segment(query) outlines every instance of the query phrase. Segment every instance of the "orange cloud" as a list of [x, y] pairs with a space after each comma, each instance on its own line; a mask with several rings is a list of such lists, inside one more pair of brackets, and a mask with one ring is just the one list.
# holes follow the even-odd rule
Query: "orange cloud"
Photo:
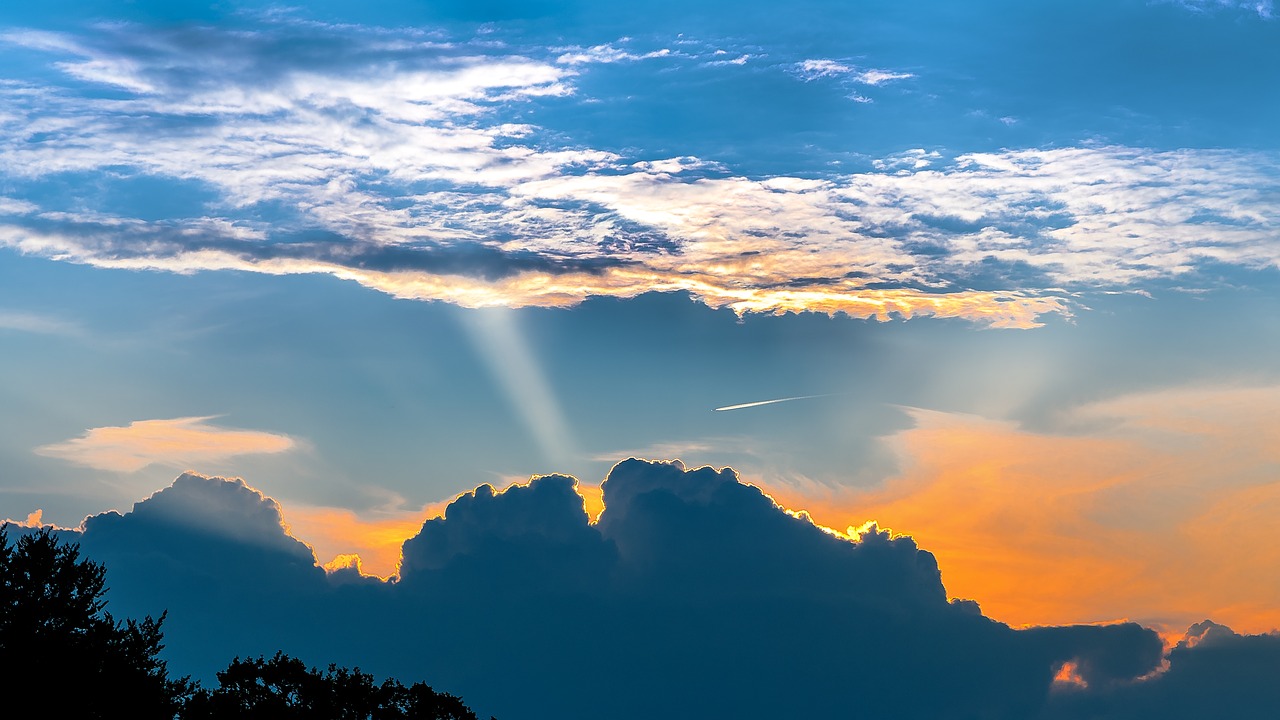
[[1280, 387], [1173, 390], [1137, 395], [1086, 406], [1072, 415], [1079, 427], [1097, 429], [1073, 434], [1036, 434], [1005, 423], [969, 416], [913, 409], [916, 426], [890, 439], [903, 460], [903, 474], [872, 490], [824, 493], [796, 486], [771, 488], [770, 492], [787, 506], [807, 508], [817, 522], [837, 528], [871, 519], [910, 535], [937, 556], [950, 595], [978, 600], [988, 615], [1016, 625], [1106, 621], [1128, 617], [1162, 629], [1179, 630], [1207, 617], [1244, 631], [1263, 632], [1280, 626], [1280, 580], [1272, 571], [1280, 562], [1280, 480], [1274, 471], [1280, 461]]
[[397, 573], [400, 560], [401, 546], [405, 540], [417, 534], [426, 520], [442, 515], [447, 502], [428, 504], [419, 510], [394, 512], [382, 511], [363, 516], [345, 508], [310, 506], [290, 503], [285, 511], [290, 534], [311, 546], [318, 559], [333, 558], [323, 566], [330, 571], [354, 566], [363, 574], [387, 579]]
[[9, 518], [0, 521], [0, 525], [5, 524], [10, 524], [19, 527], [33, 528], [50, 527], [58, 529], [66, 529], [44, 522], [42, 509], [38, 508], [27, 515], [24, 520], [17, 520]]
[[224, 428], [207, 423], [213, 416], [135, 421], [124, 427], [102, 427], [89, 429], [81, 437], [36, 448], [34, 452], [47, 457], [57, 458], [96, 469], [117, 472], [134, 472], [152, 464], [185, 467], [220, 461], [236, 455], [285, 452], [295, 446], [294, 440], [288, 436], [264, 432]]
[[[136, 270], [163, 270], [182, 273], [229, 270], [277, 275], [329, 274], [402, 299], [449, 302], [466, 308], [573, 307], [593, 297], [632, 298], [651, 292], [684, 292], [711, 308], [729, 308], [739, 315], [754, 313], [779, 315], [810, 312], [882, 321], [923, 317], [957, 318], [994, 328], [1027, 329], [1041, 326], [1046, 315], [1070, 316], [1072, 303], [1066, 297], [1047, 290], [960, 290], [948, 292], [929, 292], [911, 288], [868, 288], [866, 281], [844, 278], [852, 259], [842, 256], [831, 257], [829, 266], [807, 268], [806, 253], [773, 251], [759, 259], [745, 276], [729, 261], [711, 257], [709, 269], [691, 268], [685, 255], [646, 267], [605, 268], [595, 272], [564, 272], [525, 271], [496, 280], [413, 270], [380, 270], [356, 268], [317, 259], [276, 258], [256, 260], [226, 251], [204, 249], [180, 252], [170, 257], [104, 257], [67, 251], [75, 243], [65, 238], [0, 224], [0, 245], [11, 245], [33, 254], [59, 252], [96, 267]], [[804, 289], [784, 289], [798, 278], [809, 280]], [[834, 278], [825, 275], [835, 268], [841, 269]], [[11, 238], [21, 234], [21, 243]], [[734, 250], [741, 255], [747, 248]]]

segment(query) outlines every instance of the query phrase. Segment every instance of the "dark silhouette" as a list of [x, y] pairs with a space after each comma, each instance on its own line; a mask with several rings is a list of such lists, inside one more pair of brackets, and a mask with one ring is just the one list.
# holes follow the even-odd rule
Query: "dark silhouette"
[[78, 544], [63, 543], [47, 528], [24, 534], [10, 545], [7, 524], [0, 525], [0, 653], [7, 669], [0, 677], [0, 695], [10, 711], [22, 708], [57, 708], [59, 716], [91, 718], [119, 717], [123, 710], [131, 718], [173, 718], [192, 686], [185, 680], [169, 680], [164, 661], [159, 658], [164, 617], [118, 622], [104, 608], [105, 570], [102, 565], [80, 558]]
[[198, 689], [186, 706], [183, 717], [194, 720], [232, 718], [276, 720], [476, 720], [475, 714], [456, 697], [435, 691], [421, 682], [407, 688], [394, 678], [377, 685], [371, 675], [330, 665], [323, 673], [299, 660], [277, 652], [271, 659], [234, 659], [225, 671], [218, 672], [219, 688], [212, 691]]
[[1158, 669], [1164, 645], [1155, 633], [1133, 624], [1017, 630], [983, 616], [975, 603], [949, 601], [936, 560], [908, 537], [870, 528], [850, 542], [787, 512], [731, 471], [631, 459], [614, 466], [604, 485], [605, 512], [593, 524], [570, 476], [545, 476], [500, 492], [486, 485], [462, 495], [404, 545], [398, 582], [334, 580], [286, 527], [278, 503], [242, 482], [187, 474], [127, 512], [88, 517], [79, 538], [86, 554], [110, 567], [113, 607], [129, 607], [134, 615], [168, 607], [166, 657], [174, 671], [197, 676], [210, 688], [231, 656], [271, 658], [279, 648], [322, 668], [330, 662], [360, 666], [379, 677], [430, 678], [434, 686], [467, 699], [480, 716], [572, 720], [720, 717], [751, 718], [832, 717], [1023, 720], [1035, 717], [1053, 691], [1057, 669], [1071, 661], [1093, 691]]
[[377, 685], [371, 675], [331, 665], [323, 673], [278, 651], [272, 659], [236, 660], [218, 674], [219, 688], [210, 691], [187, 679], [170, 680], [159, 654], [163, 648], [161, 627], [167, 613], [155, 619], [116, 621], [105, 609], [105, 566], [80, 557], [79, 544], [61, 542], [52, 529], [25, 530], [12, 545], [8, 538], [9, 523], [0, 524], [0, 657], [6, 670], [0, 671], [0, 698], [7, 711], [17, 716], [56, 708], [59, 717], [218, 720], [225, 718], [304, 720], [476, 720], [476, 715], [458, 698], [418, 682], [407, 688], [394, 678]]

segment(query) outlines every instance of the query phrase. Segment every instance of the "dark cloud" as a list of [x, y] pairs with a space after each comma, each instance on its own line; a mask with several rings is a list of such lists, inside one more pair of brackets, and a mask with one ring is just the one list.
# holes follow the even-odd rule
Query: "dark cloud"
[[[635, 264], [627, 259], [604, 256], [576, 258], [571, 256], [555, 257], [528, 251], [509, 252], [482, 244], [451, 244], [403, 246], [366, 243], [347, 248], [337, 243], [296, 249], [298, 259], [310, 259], [345, 266], [386, 272], [420, 270], [440, 275], [453, 274], [474, 277], [492, 281], [526, 272], [568, 273], [575, 272], [598, 272], [606, 268]], [[266, 259], [270, 253], [279, 252], [285, 257], [290, 250], [286, 247], [277, 247], [266, 253], [258, 253], [257, 259]]]
[[[1234, 667], [1276, 667], [1275, 639], [1243, 638], [1209, 625], [1171, 655], [1171, 669], [1154, 680], [1136, 680], [1158, 669], [1163, 649], [1157, 634], [1133, 624], [1015, 630], [985, 617], [973, 602], [948, 601], [934, 557], [907, 538], [870, 527], [852, 542], [782, 509], [758, 489], [740, 482], [733, 471], [631, 460], [617, 464], [604, 484], [605, 514], [591, 525], [571, 477], [548, 475], [498, 493], [488, 485], [460, 497], [405, 544], [399, 582], [352, 582], [351, 572], [324, 575], [308, 548], [287, 534], [276, 503], [238, 481], [186, 475], [123, 515], [111, 513], [86, 520], [80, 539], [89, 555], [107, 563], [113, 612], [134, 615], [169, 609], [167, 654], [174, 670], [206, 677], [233, 657], [284, 650], [314, 663], [337, 662], [408, 680], [425, 680], [503, 718], [581, 718], [878, 716], [900, 718], [988, 718], [1073, 717], [1080, 708], [1096, 715], [1159, 695], [1186, 676], [1194, 687], [1247, 682], [1259, 673], [1215, 672], [1210, 657], [1219, 652]], [[1053, 677], [1070, 662], [1089, 690], [1054, 690]], [[1268, 697], [1256, 689], [1243, 704]]]
[[1091, 682], [1089, 689], [1068, 688], [1053, 694], [1044, 714], [1045, 719], [1093, 718], [1111, 720], [1149, 718], [1210, 718], [1260, 719], [1275, 717], [1280, 704], [1280, 634], [1240, 635], [1221, 625], [1206, 620], [1191, 627], [1184, 638], [1168, 653], [1168, 669], [1148, 680], [1132, 683], [1117, 683], [1098, 690]]
[[167, 643], [182, 672], [208, 674], [224, 666], [231, 656], [274, 652], [278, 637], [305, 636], [315, 619], [298, 611], [302, 598], [326, 587], [325, 577], [309, 547], [285, 533], [278, 504], [239, 481], [183, 474], [173, 485], [136, 504], [130, 513], [108, 512], [85, 520], [81, 542], [87, 555], [108, 566], [111, 610], [125, 616], [159, 615], [164, 609], [183, 620], [166, 625]]
[[447, 507], [445, 518], [427, 521], [418, 535], [404, 542], [400, 584], [406, 591], [423, 590], [465, 598], [484, 588], [510, 597], [545, 592], [566, 594], [603, 588], [616, 561], [614, 547], [589, 524], [582, 497], [574, 491], [575, 479], [564, 476], [543, 476], [527, 486], [514, 486], [498, 495], [490, 485], [482, 485], [473, 492], [461, 496]]
[[443, 276], [454, 275], [494, 281], [530, 272], [554, 274], [599, 273], [609, 268], [636, 264], [625, 257], [595, 256], [577, 257], [567, 254], [544, 254], [526, 250], [509, 251], [484, 243], [419, 241], [412, 245], [389, 244], [318, 230], [272, 235], [268, 241], [246, 240], [252, 228], [207, 217], [196, 223], [165, 221], [144, 222], [133, 219], [107, 220], [60, 215], [17, 219], [14, 225], [19, 235], [29, 233], [37, 237], [76, 238], [78, 248], [67, 256], [72, 260], [105, 263], [157, 262], [181, 269], [186, 258], [206, 252], [220, 253], [228, 261], [249, 267], [273, 261], [294, 260], [332, 269], [347, 268], [387, 273], [420, 271]]

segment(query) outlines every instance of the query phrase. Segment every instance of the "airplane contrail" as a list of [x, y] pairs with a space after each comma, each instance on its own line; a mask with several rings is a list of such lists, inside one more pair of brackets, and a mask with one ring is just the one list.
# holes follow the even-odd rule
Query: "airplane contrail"
[[715, 412], [734, 410], [785, 402], [796, 400], [826, 397], [835, 395], [835, 393], [824, 394], [804, 396], [799, 396], [776, 399], [739, 404], [715, 408]]

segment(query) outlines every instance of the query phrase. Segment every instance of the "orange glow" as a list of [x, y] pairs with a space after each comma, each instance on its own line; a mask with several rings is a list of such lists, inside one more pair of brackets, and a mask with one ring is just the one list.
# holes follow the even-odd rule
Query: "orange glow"
[[[845, 277], [853, 259], [839, 252], [815, 256], [807, 251], [790, 251], [775, 249], [745, 267], [734, 267], [712, 253], [695, 258], [687, 251], [670, 262], [648, 257], [649, 265], [609, 268], [597, 273], [553, 273], [529, 271], [495, 281], [460, 275], [439, 275], [421, 271], [385, 271], [349, 267], [319, 260], [284, 258], [252, 261], [233, 253], [216, 250], [199, 250], [168, 258], [108, 258], [85, 256], [78, 258], [97, 267], [182, 272], [236, 270], [274, 275], [327, 274], [403, 299], [442, 301], [469, 308], [506, 307], [573, 307], [592, 297], [632, 298], [651, 292], [686, 292], [710, 308], [729, 308], [739, 315], [748, 313], [781, 314], [811, 312], [882, 321], [920, 317], [959, 318], [990, 327], [1023, 329], [1041, 326], [1044, 315], [1070, 316], [1070, 301], [1062, 296], [1021, 290], [928, 292], [909, 287], [871, 288]], [[66, 241], [51, 236], [29, 245], [35, 253], [66, 245]], [[776, 288], [801, 278], [812, 281], [802, 290]], [[735, 255], [744, 251], [738, 240], [731, 244]]]
[[327, 571], [355, 566], [363, 574], [386, 579], [396, 574], [400, 560], [401, 546], [405, 540], [416, 535], [426, 520], [442, 515], [446, 503], [434, 503], [415, 511], [379, 513], [372, 517], [364, 517], [348, 509], [329, 507], [313, 507], [291, 504], [284, 510], [291, 534], [312, 547], [318, 559], [334, 558], [323, 565]]
[[20, 527], [35, 528], [39, 528], [44, 526], [42, 509], [38, 509], [28, 514], [24, 520], [15, 520], [11, 518], [0, 520], [0, 524], [9, 524]]
[[[397, 574], [404, 541], [416, 535], [427, 520], [441, 517], [454, 498], [430, 504], [416, 511], [381, 511], [366, 517], [344, 508], [309, 506], [291, 503], [285, 512], [288, 533], [312, 547], [317, 559], [333, 558], [322, 565], [329, 572], [353, 567], [364, 575], [387, 579]], [[578, 482], [575, 489], [583, 497], [586, 513], [594, 523], [604, 508], [602, 486]], [[526, 485], [531, 479], [509, 479], [502, 492], [516, 485]]]
[[576, 487], [577, 493], [583, 498], [584, 502], [585, 510], [592, 523], [597, 522], [604, 508], [602, 485], [593, 485], [585, 484], [580, 481]]
[[1064, 687], [1070, 687], [1087, 688], [1088, 684], [1085, 680], [1079, 673], [1077, 664], [1073, 660], [1063, 663], [1054, 677], [1053, 682], [1055, 686]]
[[323, 565], [323, 569], [327, 572], [335, 572], [340, 570], [353, 569], [358, 573], [362, 575], [369, 574], [364, 571], [361, 557], [357, 554], [339, 554], [331, 561]]
[[950, 596], [976, 599], [989, 616], [1017, 625], [1093, 622], [1132, 618], [1174, 636], [1206, 617], [1245, 632], [1264, 632], [1280, 626], [1280, 577], [1258, 569], [1280, 566], [1280, 482], [1273, 471], [1280, 458], [1280, 388], [1166, 391], [1122, 398], [1081, 408], [1072, 418], [1082, 427], [1104, 427], [1095, 434], [1037, 434], [978, 417], [913, 410], [916, 426], [889, 439], [901, 458], [903, 472], [876, 489], [838, 492], [774, 485], [769, 492], [787, 507], [806, 508], [817, 522], [837, 528], [871, 519], [913, 536], [921, 547], [936, 554]]

